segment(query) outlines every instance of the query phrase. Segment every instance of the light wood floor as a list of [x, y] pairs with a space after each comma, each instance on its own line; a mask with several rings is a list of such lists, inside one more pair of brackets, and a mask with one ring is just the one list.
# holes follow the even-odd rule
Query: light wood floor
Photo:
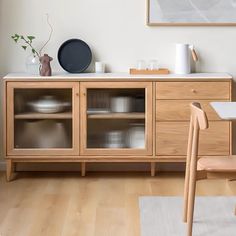
[[[79, 173], [70, 174], [64, 173], [56, 173], [52, 174], [44, 173], [38, 173], [20, 174], [17, 180], [6, 184], [4, 173], [0, 173], [0, 236], [93, 236], [140, 236], [138, 197], [145, 195], [182, 195], [184, 179], [183, 174], [175, 173], [169, 173], [158, 175], [154, 178], [145, 173], [127, 174], [123, 173], [113, 174], [104, 173], [94, 174], [89, 173], [87, 177], [81, 178]], [[236, 182], [229, 182], [225, 180], [203, 180], [198, 183], [197, 192], [201, 195], [236, 195]]]

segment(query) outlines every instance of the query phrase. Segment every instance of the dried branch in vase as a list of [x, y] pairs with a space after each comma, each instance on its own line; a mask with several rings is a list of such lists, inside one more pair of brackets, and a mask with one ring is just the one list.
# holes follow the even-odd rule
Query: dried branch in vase
[[[48, 40], [45, 42], [39, 51], [33, 46], [33, 43], [36, 38], [35, 36], [29, 35], [24, 36], [16, 33], [10, 37], [16, 42], [14, 43], [20, 43], [22, 48], [26, 51], [28, 49], [32, 51], [33, 56], [38, 58], [40, 62], [41, 62], [40, 69], [40, 75], [43, 76], [51, 76], [51, 71], [50, 62], [53, 59], [46, 54], [42, 55], [42, 53], [43, 51], [50, 41], [52, 37], [53, 32], [53, 28], [49, 20], [49, 14], [46, 14], [47, 18], [47, 24], [49, 25], [50, 31]], [[43, 62], [44, 62], [47, 61], [47, 63], [42, 63]], [[45, 73], [43, 72], [48, 71]]]

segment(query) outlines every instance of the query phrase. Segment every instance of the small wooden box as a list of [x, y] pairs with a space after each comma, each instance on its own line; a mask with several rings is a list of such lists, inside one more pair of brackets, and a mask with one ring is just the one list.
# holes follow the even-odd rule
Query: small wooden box
[[157, 70], [148, 70], [150, 69], [139, 70], [132, 68], [130, 70], [130, 74], [133, 75], [152, 75], [165, 74], [169, 74], [170, 72], [169, 70], [165, 68], [161, 68]]

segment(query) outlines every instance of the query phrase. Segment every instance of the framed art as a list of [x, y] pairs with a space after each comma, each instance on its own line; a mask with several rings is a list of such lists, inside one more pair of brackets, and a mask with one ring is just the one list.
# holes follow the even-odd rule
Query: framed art
[[152, 26], [195, 26], [236, 26], [236, 0], [147, 0], [147, 25]]

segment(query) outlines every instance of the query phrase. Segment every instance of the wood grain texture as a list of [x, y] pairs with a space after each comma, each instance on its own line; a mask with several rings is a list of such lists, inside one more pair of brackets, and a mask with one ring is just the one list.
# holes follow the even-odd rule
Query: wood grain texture
[[153, 162], [151, 164], [151, 176], [154, 177], [156, 173], [156, 164], [157, 163]]
[[236, 156], [230, 156], [230, 158], [226, 156], [227, 157], [217, 157], [213, 158], [209, 157], [203, 157], [198, 160], [198, 166], [197, 170], [201, 170], [209, 172], [226, 172], [230, 173], [234, 172], [236, 175]]
[[[5, 183], [5, 173], [1, 172], [0, 175], [0, 232], [5, 236], [17, 236], [21, 235], [28, 236], [79, 236], [101, 236], [108, 235], [137, 236], [141, 235], [140, 226], [139, 206], [138, 201], [140, 196], [182, 196], [184, 183], [184, 173], [170, 173], [160, 174], [153, 178], [144, 173], [131, 174], [123, 173], [90, 174], [90, 178], [81, 178], [79, 173], [20, 173], [16, 182]], [[207, 180], [199, 181], [197, 185], [197, 194], [202, 195], [236, 195], [236, 182], [229, 182], [224, 179], [222, 180]]]
[[3, 99], [2, 103], [3, 109], [2, 107], [3, 113], [0, 115], [2, 115], [3, 133], [3, 157], [5, 158], [7, 154], [7, 84], [5, 80], [3, 83]]
[[185, 179], [184, 198], [184, 211], [183, 218], [184, 222], [187, 222], [187, 235], [192, 236], [192, 232], [194, 211], [195, 200], [196, 190], [196, 181], [202, 179], [207, 178], [207, 172], [220, 173], [220, 174], [224, 173], [232, 174], [232, 179], [236, 173], [236, 156], [228, 157], [230, 156], [222, 157], [217, 157], [213, 158], [207, 157], [201, 157], [199, 158], [200, 134], [203, 130], [207, 130], [209, 127], [208, 120], [205, 111], [201, 107], [200, 103], [191, 103], [191, 114], [189, 135], [188, 142], [187, 160], [186, 169]]
[[204, 99], [208, 100], [213, 99], [218, 99], [222, 100], [226, 99], [226, 100], [230, 99], [230, 83], [228, 82], [220, 82], [216, 83], [212, 82], [157, 82], [156, 85], [156, 98], [159, 99], [175, 99], [179, 100], [188, 99], [192, 100], [199, 99]]
[[83, 162], [81, 164], [81, 175], [83, 178], [86, 174], [86, 164], [87, 163]]
[[130, 113], [113, 113], [97, 114], [90, 114], [87, 116], [89, 120], [90, 119], [145, 119], [145, 113], [141, 113], [134, 112]]
[[130, 70], [130, 74], [133, 75], [154, 75], [161, 74], [159, 75], [164, 74], [168, 74], [171, 72], [168, 69], [164, 68], [157, 69], [153, 70], [147, 69], [142, 69], [142, 70], [131, 68]]
[[[187, 100], [157, 100], [156, 103], [156, 120], [159, 121], [189, 121], [190, 117], [190, 112], [189, 105], [191, 101]], [[213, 100], [205, 100], [201, 101], [201, 104], [204, 110], [205, 110], [209, 120], [220, 120], [219, 116], [217, 114], [211, 106], [210, 103]], [[197, 100], [194, 101], [197, 102]]]
[[114, 155], [94, 156], [96, 155], [90, 156], [86, 156], [88, 155], [82, 156], [70, 156], [72, 155], [66, 156], [50, 156], [52, 155], [44, 156], [41, 155], [37, 156], [11, 156], [7, 159], [11, 159], [17, 162], [46, 162], [50, 163], [59, 162], [63, 163], [64, 162], [85, 162], [83, 161], [90, 162], [135, 162], [139, 163], [152, 162], [156, 160], [156, 156], [139, 156], [135, 155], [131, 156], [120, 155]]
[[9, 158], [6, 162], [6, 179], [7, 181], [11, 181], [13, 172], [14, 172], [14, 162], [10, 159]]
[[[114, 79], [104, 78], [96, 79], [92, 78], [87, 82], [78, 82], [86, 80], [83, 78], [71, 78], [68, 80], [65, 78], [43, 80], [29, 79], [7, 80], [3, 82], [7, 87], [6, 97], [8, 102], [5, 107], [7, 114], [5, 121], [7, 129], [4, 133], [7, 138], [5, 142], [8, 152], [7, 159], [19, 162], [78, 162], [82, 163], [84, 174], [86, 162], [147, 162], [152, 163], [151, 168], [151, 173], [155, 172], [154, 164], [160, 162], [184, 162], [186, 157], [187, 135], [189, 115], [189, 111], [188, 104], [194, 100], [201, 102], [209, 117], [213, 125], [209, 131], [209, 139], [206, 144], [202, 144], [201, 155], [228, 155], [232, 150], [232, 145], [231, 141], [232, 133], [231, 122], [214, 122], [219, 119], [214, 113], [208, 103], [214, 100], [230, 100], [232, 95], [232, 80], [228, 78], [223, 79], [215, 78], [208, 79], [174, 78], [158, 79], [159, 78], [140, 78], [128, 79]], [[72, 115], [73, 121], [73, 150], [60, 149], [42, 150], [36, 149], [22, 150], [14, 149], [13, 144], [14, 121], [14, 117], [13, 102], [13, 88], [72, 88], [73, 92], [73, 111]], [[123, 89], [142, 88], [146, 88], [146, 115], [145, 113], [147, 147], [145, 150], [135, 149], [115, 149], [111, 150], [103, 149], [86, 149], [87, 107], [87, 101], [86, 97], [88, 88], [119, 88]], [[208, 134], [204, 137], [208, 139]], [[79, 87], [81, 84], [81, 91]]]
[[[60, 155], [79, 155], [79, 111], [80, 113], [79, 106], [79, 83], [73, 82], [57, 82], [53, 83], [47, 82], [26, 82], [28, 83], [20, 82], [8, 82], [7, 85], [7, 94], [6, 92], [7, 99], [6, 103], [7, 107], [7, 113], [6, 111], [7, 120], [6, 124], [7, 128], [7, 155], [9, 156], [13, 155], [26, 156], [28, 155], [29, 157], [35, 155], [51, 155], [53, 159], [53, 157]], [[18, 149], [14, 147], [14, 121], [15, 117], [14, 112], [14, 90], [17, 89], [49, 89], [49, 88], [53, 89], [62, 88], [68, 88], [72, 89], [72, 115], [73, 119], [72, 122], [74, 133], [73, 131], [72, 144], [72, 148], [64, 149], [56, 149], [58, 148], [50, 149]], [[55, 115], [61, 116], [61, 114], [52, 114]]]
[[[156, 139], [156, 154], [159, 155], [186, 155], [189, 124], [189, 122], [161, 122], [156, 125], [157, 138]], [[230, 122], [218, 121], [220, 122], [215, 122], [210, 122], [210, 128], [207, 130], [203, 130], [200, 135], [200, 144], [199, 155], [230, 155]]]
[[29, 112], [25, 113], [22, 113], [14, 115], [14, 118], [17, 119], [72, 119], [72, 113], [70, 112], [66, 112], [51, 114], [46, 114], [34, 112]]

